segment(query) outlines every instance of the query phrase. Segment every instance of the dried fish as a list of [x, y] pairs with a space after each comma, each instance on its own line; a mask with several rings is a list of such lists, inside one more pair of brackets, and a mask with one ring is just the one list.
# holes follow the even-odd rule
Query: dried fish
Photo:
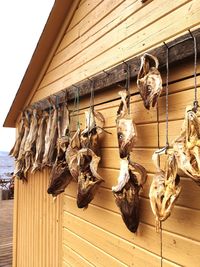
[[78, 152], [81, 148], [80, 139], [80, 129], [78, 129], [75, 133], [71, 139], [65, 154], [66, 156], [66, 161], [68, 165], [69, 169], [70, 172], [75, 181], [78, 181], [78, 177], [79, 173], [78, 168], [78, 162], [77, 158]]
[[45, 148], [43, 157], [42, 166], [43, 167], [47, 166], [48, 160], [48, 155], [50, 144], [50, 135], [52, 127], [53, 115], [53, 113], [50, 109], [49, 114], [49, 115], [47, 119], [47, 126], [45, 136]]
[[49, 117], [49, 116], [48, 112], [44, 111], [39, 119], [39, 124], [38, 133], [36, 141], [36, 153], [35, 158], [32, 169], [32, 172], [34, 172], [38, 170], [41, 170], [42, 166], [42, 162], [45, 148], [45, 137], [47, 125], [47, 121]]
[[71, 174], [70, 174], [68, 165], [66, 161], [65, 153], [69, 144], [69, 113], [66, 103], [65, 105], [60, 107], [58, 111], [58, 129], [57, 150], [57, 157], [50, 174], [50, 179], [49, 186], [47, 192], [53, 196], [57, 196], [59, 194], [63, 192], [70, 182], [71, 182], [72, 178]]
[[54, 163], [56, 159], [57, 151], [56, 147], [56, 143], [58, 135], [58, 110], [54, 104], [53, 106], [52, 117], [50, 114], [49, 120], [47, 125], [47, 129], [45, 139], [45, 151], [43, 159], [43, 166], [47, 166], [51, 167]]
[[180, 136], [175, 139], [173, 143], [173, 148], [176, 159], [178, 164], [178, 168], [191, 178], [199, 185], [200, 185], [200, 124], [198, 116], [198, 114], [194, 112], [194, 111], [191, 106], [187, 106], [186, 109], [185, 113], [185, 117], [181, 130]]
[[72, 177], [69, 171], [68, 164], [67, 166], [66, 162], [61, 162], [54, 164], [50, 175], [50, 181], [49, 186], [47, 190], [47, 193], [52, 195], [54, 197], [65, 191], [65, 189], [71, 181], [72, 179]]
[[100, 184], [104, 181], [102, 177], [97, 173], [97, 170], [100, 159], [91, 149], [87, 148], [83, 148], [78, 151], [77, 159], [78, 161], [79, 174], [78, 177], [78, 183], [77, 202], [77, 206], [80, 208], [87, 208], [89, 203], [93, 200], [96, 191], [99, 187]]
[[16, 160], [14, 172], [14, 174], [13, 176], [24, 181], [27, 181], [26, 176], [24, 172], [25, 168], [25, 148], [24, 150], [25, 143], [27, 139], [28, 133], [29, 135], [30, 125], [30, 114], [28, 110], [23, 113], [25, 114], [24, 121], [24, 129], [25, 127], [23, 138], [22, 138], [19, 151], [18, 156]]
[[36, 141], [38, 129], [38, 118], [37, 111], [35, 108], [32, 113], [32, 115], [30, 121], [30, 128], [29, 133], [26, 140], [24, 148], [25, 152], [25, 168], [24, 172], [26, 177], [26, 174], [31, 167], [33, 163], [35, 155], [36, 149]]
[[[121, 100], [117, 113], [117, 117], [116, 122], [118, 138], [119, 149], [120, 159], [120, 172], [118, 178], [118, 185], [111, 187], [115, 198], [115, 201], [120, 210], [122, 218], [128, 229], [132, 232], [136, 233], [139, 223], [139, 192], [146, 180], [147, 175], [144, 167], [137, 163], [130, 161], [130, 154], [135, 144], [137, 139], [137, 135], [136, 126], [132, 119], [130, 115], [129, 109], [130, 101], [130, 95], [127, 90], [125, 91], [120, 91], [119, 93]], [[139, 174], [139, 176], [135, 174], [136, 170]]]
[[69, 128], [70, 123], [69, 116], [69, 112], [67, 104], [66, 104], [62, 106], [61, 107], [58, 111], [58, 129], [57, 148], [57, 161], [60, 160], [64, 160], [65, 158], [65, 153], [69, 144], [69, 137], [70, 139]]
[[[142, 187], [146, 180], [147, 175], [146, 171], [143, 166], [137, 163], [133, 163], [126, 159], [120, 159], [120, 174], [118, 180], [118, 185], [112, 188], [113, 194], [114, 192], [115, 201], [121, 212], [122, 218], [128, 229], [132, 232], [136, 233], [139, 223], [139, 194]], [[139, 171], [139, 178], [133, 171]]]
[[153, 155], [153, 160], [156, 166], [157, 172], [154, 177], [151, 185], [149, 194], [151, 206], [153, 212], [156, 218], [156, 230], [158, 231], [160, 227], [160, 222], [165, 220], [169, 217], [171, 213], [175, 203], [178, 198], [181, 191], [180, 182], [180, 178], [178, 174], [178, 167], [177, 163], [176, 158], [173, 152], [168, 152], [165, 169], [164, 171], [160, 168], [158, 163], [160, 151], [156, 151]]
[[22, 139], [25, 131], [24, 122], [24, 115], [22, 112], [21, 115], [19, 123], [18, 131], [17, 135], [18, 135], [14, 145], [9, 154], [11, 156], [16, 158], [14, 159], [17, 159], [19, 152]]
[[147, 53], [145, 53], [141, 58], [141, 64], [137, 79], [137, 84], [139, 91], [144, 103], [144, 105], [146, 109], [150, 109], [151, 105], [153, 107], [155, 106], [162, 91], [162, 79], [159, 71], [158, 70], [159, 63], [157, 58], [154, 56]]
[[129, 97], [126, 91], [120, 91], [119, 94], [121, 98], [121, 102], [118, 109], [116, 123], [117, 127], [118, 141], [119, 147], [120, 157], [123, 158], [127, 157], [131, 151], [137, 139], [137, 133], [135, 124], [130, 116], [129, 112], [128, 111], [128, 106], [127, 106], [129, 99], [128, 100]]
[[98, 154], [99, 152], [100, 139], [104, 130], [103, 129], [105, 122], [105, 120], [103, 116], [100, 112], [95, 111], [94, 108], [90, 108], [90, 110], [85, 112], [86, 120], [86, 125], [85, 129], [81, 132], [80, 139], [82, 148], [90, 148], [94, 153]]

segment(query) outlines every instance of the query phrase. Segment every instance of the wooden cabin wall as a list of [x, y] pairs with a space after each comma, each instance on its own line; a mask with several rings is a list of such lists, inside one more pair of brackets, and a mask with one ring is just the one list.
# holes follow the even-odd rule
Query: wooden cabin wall
[[61, 200], [62, 196], [59, 196], [54, 202], [52, 197], [46, 193], [49, 181], [49, 171], [45, 169], [42, 173], [38, 172], [36, 174], [28, 176], [28, 183], [23, 183], [15, 178], [14, 216], [13, 251], [13, 267], [55, 267], [61, 266], [60, 260], [61, 258], [61, 226], [62, 225], [61, 218]]
[[[161, 266], [162, 259], [162, 266], [199, 266], [200, 258], [199, 254], [200, 244], [199, 232], [200, 228], [200, 188], [187, 177], [181, 177], [182, 193], [170, 218], [165, 222], [161, 233], [155, 233], [154, 220], [150, 207], [148, 195], [149, 188], [155, 169], [152, 163], [151, 156], [155, 149], [165, 144], [165, 96], [160, 97], [158, 109], [149, 111], [145, 110], [134, 81], [131, 85], [131, 93], [135, 93], [131, 99], [131, 113], [137, 125], [138, 133], [138, 142], [132, 154], [134, 160], [144, 165], [148, 172], [148, 179], [141, 195], [141, 221], [137, 234], [130, 233], [123, 223], [110, 188], [116, 184], [119, 171], [119, 159], [115, 126], [115, 119], [119, 99], [117, 93], [120, 88], [106, 89], [95, 95], [95, 107], [102, 112], [106, 119], [106, 127], [113, 135], [105, 135], [101, 148], [102, 157], [100, 168], [100, 172], [105, 181], [87, 210], [79, 210], [76, 206], [76, 183], [70, 184], [65, 193], [54, 202], [46, 192], [48, 181], [48, 172], [30, 175], [28, 184], [22, 184], [20, 180], [16, 182], [14, 252], [14, 266], [20, 267], [35, 266], [78, 266]], [[171, 1], [149, 0], [143, 4], [141, 0], [81, 0], [72, 20], [47, 70], [30, 102], [34, 102], [63, 89], [129, 58], [138, 55], [171, 39], [183, 34], [189, 29], [199, 27], [200, 5], [198, 0], [177, 0]], [[179, 132], [184, 114], [185, 106], [193, 101], [193, 62], [190, 60], [170, 69], [169, 124], [169, 136], [171, 141]], [[89, 104], [88, 98], [83, 98], [80, 103], [81, 107], [80, 119], [84, 126], [84, 110]]]
[[140, 0], [88, 0], [81, 1], [67, 30], [43, 78], [32, 99], [33, 102], [63, 89], [84, 79], [109, 68], [127, 59], [142, 53], [154, 47], [161, 45], [163, 41], [167, 41], [172, 38], [184, 34], [187, 30], [200, 25], [199, 19], [200, 15], [200, 6], [198, 0], [181, 0], [167, 1], [163, 6], [163, 1], [157, 0], [149, 0], [144, 3]]
[[[132, 81], [130, 91], [135, 94], [131, 97], [131, 114], [137, 126], [138, 134], [138, 141], [132, 153], [132, 159], [141, 164], [147, 169], [148, 175], [147, 181], [141, 193], [140, 222], [137, 234], [129, 232], [122, 220], [119, 210], [115, 203], [114, 197], [111, 190], [112, 186], [117, 184], [117, 178], [119, 174], [119, 156], [115, 120], [119, 102], [117, 92], [121, 89], [118, 87], [95, 94], [95, 109], [99, 111], [106, 117], [106, 130], [113, 135], [105, 134], [101, 147], [101, 160], [99, 172], [105, 180], [92, 202], [86, 210], [79, 210], [76, 205], [76, 197], [77, 183], [71, 183], [65, 191], [63, 210], [63, 266], [153, 266], [199, 266], [200, 257], [198, 252], [200, 248], [200, 240], [199, 236], [200, 226], [200, 189], [190, 178], [181, 177], [182, 192], [174, 209], [171, 216], [162, 225], [162, 232], [156, 233], [155, 229], [155, 220], [149, 203], [149, 189], [155, 170], [151, 157], [156, 149], [165, 145], [165, 93], [160, 97], [158, 107], [149, 111], [145, 110], [137, 89], [136, 83]], [[169, 137], [170, 143], [179, 134], [184, 115], [186, 105], [193, 103], [194, 95], [193, 60], [188, 60], [170, 67], [169, 106]], [[89, 103], [89, 98], [81, 99], [80, 106], [81, 110], [79, 117], [83, 129], [84, 127], [84, 112]], [[77, 123], [77, 118], [75, 115], [71, 128], [75, 130]], [[161, 73], [164, 81], [166, 73]], [[164, 166], [164, 157], [160, 163]], [[200, 85], [200, 81], [198, 76], [198, 86]]]

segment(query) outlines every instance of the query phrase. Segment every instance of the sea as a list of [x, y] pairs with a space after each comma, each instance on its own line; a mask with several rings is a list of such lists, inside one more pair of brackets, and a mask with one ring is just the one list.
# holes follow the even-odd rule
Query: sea
[[12, 174], [14, 170], [14, 158], [13, 158], [9, 156], [9, 152], [6, 152], [0, 151], [0, 180], [1, 178], [4, 179], [8, 179], [12, 177]]

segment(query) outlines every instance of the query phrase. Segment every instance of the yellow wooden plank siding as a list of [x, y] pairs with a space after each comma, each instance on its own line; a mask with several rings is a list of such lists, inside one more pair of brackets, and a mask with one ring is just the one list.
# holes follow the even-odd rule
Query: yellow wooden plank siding
[[[151, 209], [148, 195], [150, 186], [155, 169], [151, 159], [152, 154], [156, 147], [165, 145], [165, 89], [159, 100], [158, 110], [145, 111], [141, 99], [137, 92], [135, 81], [131, 85], [131, 91], [136, 93], [131, 99], [131, 114], [137, 125], [138, 133], [138, 142], [132, 153], [132, 158], [137, 162], [141, 163], [148, 170], [148, 179], [141, 193], [140, 218], [141, 222], [139, 226], [138, 233], [135, 235], [128, 231], [123, 222], [111, 191], [111, 187], [117, 183], [117, 179], [119, 172], [119, 157], [117, 145], [117, 138], [115, 126], [115, 120], [119, 100], [108, 101], [117, 98], [118, 87], [114, 88], [110, 91], [96, 94], [95, 96], [96, 110], [99, 110], [106, 117], [106, 129], [113, 134], [106, 134], [101, 144], [101, 160], [99, 172], [105, 180], [92, 202], [89, 206], [87, 210], [79, 210], [76, 205], [76, 197], [77, 185], [73, 182], [69, 185], [65, 192], [63, 211], [63, 239], [64, 261], [67, 261], [68, 254], [72, 250], [74, 255], [70, 257], [70, 264], [77, 266], [79, 262], [83, 262], [83, 267], [86, 260], [93, 266], [109, 266], [108, 255], [118, 260], [127, 266], [161, 266], [161, 255], [163, 266], [197, 266], [200, 258], [197, 252], [200, 245], [200, 239], [198, 234], [200, 230], [200, 196], [199, 192], [200, 188], [190, 179], [186, 177], [181, 177], [182, 192], [172, 213], [172, 214], [162, 226], [162, 246], [161, 243], [161, 233], [156, 233], [154, 225], [155, 221]], [[185, 106], [192, 103], [194, 99], [194, 78], [191, 77], [193, 73], [193, 61], [185, 61], [185, 64], [177, 64], [170, 69], [169, 104], [169, 137], [170, 141], [179, 134], [182, 121], [184, 116]], [[89, 104], [89, 99], [83, 98], [80, 103], [80, 117], [81, 127], [84, 128], [84, 112]], [[98, 252], [103, 260], [100, 265], [94, 256], [85, 254], [85, 247], [83, 241], [86, 241], [86, 247], [95, 254], [94, 247], [99, 249]], [[71, 128], [75, 131], [77, 119], [74, 115]], [[82, 255], [88, 255], [81, 261]], [[84, 250], [80, 249], [79, 245], [84, 246]], [[199, 76], [197, 82], [199, 86], [200, 81]], [[196, 258], [192, 257], [194, 251]], [[69, 107], [73, 109], [73, 105]]]
[[135, 56], [151, 48], [159, 45], [173, 37], [184, 33], [187, 29], [199, 25], [200, 6], [198, 0], [184, 0], [168, 1], [164, 7], [161, 0], [148, 1], [143, 5], [140, 0], [136, 1], [128, 0], [125, 1], [117, 0], [111, 1], [102, 1], [87, 13], [87, 4], [80, 5], [76, 12], [85, 12], [85, 16], [67, 32], [60, 45], [37, 91], [32, 100], [35, 101], [55, 92], [64, 89], [68, 86], [82, 80], [103, 70], [109, 68], [125, 59]]
[[15, 222], [17, 221], [14, 237], [14, 262], [13, 266], [20, 267], [35, 266], [39, 267], [50, 266], [54, 267], [61, 265], [60, 261], [61, 257], [61, 228], [60, 199], [63, 196], [57, 198], [56, 202], [53, 202], [53, 198], [47, 194], [46, 190], [48, 185], [48, 171], [36, 174], [29, 177], [28, 183], [23, 183], [20, 181], [16, 180], [16, 189], [17, 193], [15, 197], [15, 215], [16, 217]]
[[[132, 81], [130, 89], [132, 94], [131, 99], [131, 115], [137, 125], [138, 135], [138, 140], [131, 156], [133, 160], [140, 163], [147, 169], [148, 175], [147, 181], [141, 193], [140, 222], [137, 234], [129, 232], [123, 222], [110, 188], [116, 184], [119, 173], [119, 158], [117, 138], [115, 124], [116, 114], [120, 101], [118, 95], [118, 86], [95, 93], [95, 109], [101, 112], [106, 118], [105, 129], [112, 134], [105, 134], [101, 144], [101, 160], [99, 172], [105, 180], [87, 210], [79, 210], [76, 205], [76, 195], [77, 185], [73, 181], [68, 187], [63, 196], [59, 196], [55, 202], [46, 192], [48, 184], [48, 172], [30, 175], [28, 184], [22, 184], [20, 180], [16, 182], [15, 210], [14, 219], [14, 267], [46, 267], [63, 266], [67, 267], [92, 266], [98, 267], [121, 266], [161, 266], [165, 267], [180, 266], [199, 266], [200, 258], [199, 252], [200, 246], [200, 200], [199, 187], [190, 179], [186, 177], [181, 177], [182, 192], [170, 217], [162, 225], [162, 232], [156, 234], [154, 218], [150, 207], [149, 196], [149, 189], [155, 170], [151, 158], [155, 148], [165, 146], [165, 87], [159, 101], [158, 107], [149, 111], [145, 110], [136, 86], [136, 81]], [[182, 0], [166, 1], [165, 6], [161, 0], [150, 0], [143, 4], [141, 0], [81, 0], [79, 5], [51, 62], [40, 84], [33, 93], [32, 102], [48, 96], [90, 76], [115, 65], [123, 60], [141, 53], [149, 49], [160, 45], [171, 38], [184, 33], [188, 29], [200, 25], [200, 4], [198, 0]], [[170, 66], [169, 105], [169, 138], [170, 142], [179, 134], [186, 105], [192, 103], [194, 99], [193, 61], [189, 59], [183, 63]], [[81, 97], [79, 119], [83, 129], [85, 124], [84, 111], [89, 107], [89, 97]], [[71, 131], [75, 132], [77, 124], [77, 116], [72, 113]], [[197, 84], [200, 88], [200, 65], [198, 64], [198, 77]], [[69, 103], [70, 111], [74, 109], [73, 103]], [[165, 73], [161, 73], [165, 83]]]

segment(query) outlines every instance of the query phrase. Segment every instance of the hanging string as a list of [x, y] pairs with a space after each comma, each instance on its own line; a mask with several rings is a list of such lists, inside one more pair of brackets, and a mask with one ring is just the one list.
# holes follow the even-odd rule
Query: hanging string
[[91, 122], [91, 117], [94, 110], [94, 80], [92, 80], [88, 78], [88, 80], [89, 80], [91, 84], [90, 91], [90, 100], [89, 115], [88, 126], [88, 130], [87, 134], [88, 140], [87, 146], [88, 148], [91, 144], [90, 135], [91, 127], [90, 129], [91, 124], [90, 126]]
[[164, 43], [167, 49], [166, 50], [166, 143], [165, 148], [167, 149], [169, 146], [168, 130], [168, 126], [169, 114], [168, 110], [169, 106], [168, 101], [169, 85], [169, 47], [165, 44], [167, 43]]
[[193, 104], [194, 108], [194, 111], [197, 112], [198, 106], [198, 98], [197, 83], [197, 46], [196, 37], [192, 34], [190, 30], [189, 31], [189, 32], [192, 38], [193, 38], [194, 50], [194, 91], [195, 89], [194, 96], [194, 100]]
[[77, 129], [80, 129], [79, 113], [79, 105], [80, 101], [79, 96], [79, 88], [76, 86], [74, 86], [76, 89], [75, 93], [73, 94], [75, 94], [74, 99], [74, 104], [73, 115], [73, 117], [76, 109], [77, 115]]
[[127, 102], [128, 114], [130, 114], [130, 81], [131, 71], [131, 67], [128, 63], [124, 62], [125, 63], [127, 67], [126, 72], [126, 79], [125, 88], [127, 92]]
[[90, 108], [93, 109], [94, 107], [94, 80], [91, 80], [91, 89], [90, 102]]

